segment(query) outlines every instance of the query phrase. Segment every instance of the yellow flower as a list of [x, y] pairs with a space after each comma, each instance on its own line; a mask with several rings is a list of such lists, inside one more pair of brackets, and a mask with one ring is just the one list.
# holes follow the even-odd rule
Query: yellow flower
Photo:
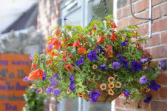
[[114, 91], [111, 89], [109, 89], [108, 92], [109, 95], [114, 95]]
[[116, 83], [116, 88], [120, 88], [122, 84], [119, 82]]
[[103, 90], [107, 89], [106, 88], [106, 84], [104, 83], [100, 85], [100, 89]]
[[108, 84], [109, 89], [110, 88], [114, 88], [114, 83], [112, 82]]
[[114, 81], [114, 77], [109, 77], [108, 80], [109, 82], [113, 82]]

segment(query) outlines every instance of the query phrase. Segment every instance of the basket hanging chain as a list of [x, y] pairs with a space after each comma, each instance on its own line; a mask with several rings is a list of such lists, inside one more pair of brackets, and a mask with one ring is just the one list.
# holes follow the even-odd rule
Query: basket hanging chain
[[93, 15], [90, 21], [90, 23], [93, 19], [98, 10], [98, 8], [99, 8], [102, 1], [103, 1], [104, 10], [105, 14], [106, 17], [107, 15], [107, 11], [106, 4], [106, 0], [100, 0], [100, 1], [94, 13], [93, 14]]

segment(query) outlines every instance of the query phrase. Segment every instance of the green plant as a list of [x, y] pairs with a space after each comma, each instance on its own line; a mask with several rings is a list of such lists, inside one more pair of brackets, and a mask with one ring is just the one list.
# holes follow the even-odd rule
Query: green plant
[[[55, 33], [47, 38], [47, 43], [46, 54], [37, 55], [39, 54], [30, 55], [33, 62], [32, 67], [32, 71], [28, 77], [25, 77], [26, 81], [31, 81], [35, 84], [36, 90], [41, 89], [45, 89], [44, 95], [48, 94], [48, 96], [54, 96], [58, 99], [69, 97], [74, 97], [78, 96], [90, 101], [97, 102], [102, 102], [111, 101], [122, 93], [126, 96], [127, 100], [134, 99], [134, 98], [141, 99], [145, 96], [146, 97], [145, 102], [148, 102], [152, 99], [143, 94], [150, 89], [156, 91], [161, 87], [154, 81], [158, 73], [158, 66], [157, 62], [153, 62], [151, 57], [149, 53], [143, 50], [140, 44], [145, 42], [148, 39], [140, 37], [136, 32], [137, 26], [129, 26], [123, 30], [115, 31], [116, 26], [111, 15], [105, 17], [105, 20], [101, 22], [96, 21], [92, 21], [89, 25], [84, 28], [80, 26], [75, 26], [67, 25], [60, 27], [55, 27]], [[163, 62], [159, 62], [160, 65], [163, 66]]]

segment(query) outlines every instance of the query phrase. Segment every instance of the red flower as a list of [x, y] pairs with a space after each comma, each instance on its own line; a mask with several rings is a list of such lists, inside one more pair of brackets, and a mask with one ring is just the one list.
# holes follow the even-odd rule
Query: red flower
[[103, 37], [100, 35], [99, 35], [97, 39], [97, 43], [103, 43], [104, 41]]
[[117, 28], [115, 23], [114, 22], [111, 26], [111, 28]]
[[108, 44], [106, 52], [108, 52], [112, 51], [112, 47], [113, 46], [109, 45]]
[[110, 54], [109, 52], [108, 57], [114, 58], [113, 54], [111, 52]]
[[32, 63], [31, 68], [32, 69], [36, 69], [37, 68], [37, 64], [36, 63]]
[[57, 36], [58, 36], [60, 32], [59, 33], [59, 29], [56, 29], [55, 34]]
[[65, 62], [66, 61], [67, 53], [68, 52], [64, 52], [63, 55], [63, 61]]
[[87, 53], [86, 49], [83, 47], [79, 47], [78, 52], [78, 54]]
[[63, 66], [67, 71], [69, 67], [70, 68], [72, 72], [73, 70], [74, 72], [74, 69], [70, 63], [66, 64], [68, 65]]
[[28, 79], [32, 81], [32, 80], [36, 79], [37, 81], [40, 77], [41, 81], [43, 78], [43, 71], [40, 69], [38, 69], [30, 73]]
[[95, 28], [94, 24], [92, 30], [95, 31], [96, 30], [96, 26]]
[[114, 43], [117, 39], [116, 40], [117, 34], [116, 36], [115, 31], [112, 31], [112, 36], [111, 34], [110, 39], [114, 41]]
[[73, 47], [79, 47], [80, 43], [78, 40], [75, 40], [73, 44]]

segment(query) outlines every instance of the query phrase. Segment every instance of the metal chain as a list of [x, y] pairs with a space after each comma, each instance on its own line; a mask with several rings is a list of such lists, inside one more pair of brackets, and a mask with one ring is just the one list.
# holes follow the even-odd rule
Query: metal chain
[[107, 9], [106, 4], [106, 0], [103, 0], [103, 4], [104, 8], [105, 16], [107, 16]]

